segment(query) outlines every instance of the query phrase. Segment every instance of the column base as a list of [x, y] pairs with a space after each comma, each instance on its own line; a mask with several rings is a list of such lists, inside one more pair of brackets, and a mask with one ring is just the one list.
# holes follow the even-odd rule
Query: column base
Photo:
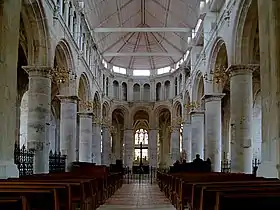
[[257, 171], [257, 175], [258, 177], [273, 178], [278, 178], [278, 171], [277, 166], [274, 162], [270, 161], [263, 161], [259, 166]]
[[14, 178], [18, 178], [19, 177], [19, 173], [17, 165], [12, 162], [8, 161], [0, 161], [0, 179]]

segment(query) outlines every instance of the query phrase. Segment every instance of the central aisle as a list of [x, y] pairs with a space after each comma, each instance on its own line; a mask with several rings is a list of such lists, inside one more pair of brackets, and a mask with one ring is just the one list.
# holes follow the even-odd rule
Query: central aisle
[[160, 190], [156, 184], [150, 185], [152, 184], [124, 184], [121, 189], [118, 190], [112, 197], [107, 200], [105, 204], [99, 207], [98, 210], [102, 210], [125, 209], [141, 209], [150, 210], [154, 209], [165, 210], [175, 210], [175, 208], [171, 205], [169, 201]]

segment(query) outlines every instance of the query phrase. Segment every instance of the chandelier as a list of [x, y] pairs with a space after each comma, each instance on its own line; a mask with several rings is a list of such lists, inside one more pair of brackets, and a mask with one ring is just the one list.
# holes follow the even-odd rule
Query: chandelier
[[64, 68], [61, 68], [57, 66], [53, 68], [52, 75], [52, 79], [55, 83], [59, 84], [64, 83], [70, 80], [69, 79], [70, 70], [63, 67]]
[[200, 103], [198, 102], [190, 102], [189, 104], [185, 104], [185, 109], [189, 109], [187, 110], [191, 109], [190, 110], [196, 109], [200, 107]]
[[[222, 82], [226, 82], [228, 79], [228, 74], [226, 70], [228, 69], [224, 66], [218, 65], [220, 66], [216, 66], [214, 70], [211, 70], [209, 76], [207, 72], [204, 74], [203, 78], [204, 78], [206, 82], [214, 82], [218, 84]], [[210, 79], [209, 77], [210, 75]]]

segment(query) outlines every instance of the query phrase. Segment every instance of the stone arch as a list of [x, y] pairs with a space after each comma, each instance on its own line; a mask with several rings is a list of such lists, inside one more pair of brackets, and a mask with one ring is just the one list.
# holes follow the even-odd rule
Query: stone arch
[[[210, 79], [214, 81], [210, 81], [213, 83], [213, 92], [222, 92], [225, 86], [228, 86], [225, 88], [229, 89], [230, 87], [229, 81], [228, 78], [226, 71], [228, 67], [228, 53], [227, 49], [226, 44], [223, 39], [219, 37], [216, 41], [213, 47], [209, 63], [209, 69], [208, 67], [207, 78], [211, 75]], [[215, 71], [223, 71], [223, 73], [219, 73], [217, 77], [213, 76], [213, 73], [215, 73]]]
[[158, 131], [159, 155], [159, 159], [158, 159], [160, 167], [165, 168], [169, 167], [170, 161], [171, 163], [170, 157], [171, 159], [170, 153], [171, 141], [171, 133], [169, 129], [171, 125], [171, 113], [170, 109], [166, 106], [159, 106], [156, 113], [157, 113], [158, 126], [159, 130]]
[[41, 1], [26, 1], [28, 2], [22, 5], [21, 16], [25, 26], [27, 30], [28, 44], [28, 64], [30, 65], [51, 66], [52, 62], [53, 62], [51, 57], [50, 48], [50, 38], [48, 30], [48, 26], [46, 22], [47, 18], [45, 14], [43, 5], [42, 5]]
[[[259, 56], [258, 47], [254, 47], [254, 45], [258, 44], [258, 30], [258, 6], [257, 1], [249, 0], [245, 0], [240, 3], [237, 17], [235, 27], [236, 25], [234, 40], [233, 39], [234, 48], [233, 46], [234, 51], [235, 63], [250, 64], [258, 62], [260, 60], [257, 57]], [[258, 55], [255, 54], [258, 53]]]
[[183, 100], [184, 100], [183, 109], [184, 120], [186, 121], [190, 121], [190, 110], [191, 112], [190, 105], [190, 96], [189, 91], [185, 91], [184, 97]]
[[127, 121], [128, 120], [129, 112], [129, 111], [125, 106], [121, 105], [116, 105], [118, 106], [114, 106], [112, 109], [111, 115], [113, 115], [113, 112], [116, 110], [120, 111], [121, 115], [123, 115], [124, 120]]
[[158, 105], [154, 110], [154, 112], [155, 116], [159, 116], [160, 112], [163, 112], [161, 111], [167, 109], [171, 114], [171, 110], [169, 106], [165, 105]]
[[199, 71], [196, 75], [193, 86], [192, 97], [192, 102], [193, 102], [197, 103], [201, 105], [202, 104], [201, 102], [201, 98], [202, 98], [204, 94], [205, 86], [204, 79], [201, 72]]
[[100, 121], [100, 122], [98, 122], [99, 123], [101, 123], [101, 121], [100, 118], [101, 120], [101, 99], [98, 91], [96, 91], [94, 95], [93, 102], [93, 108], [94, 120], [97, 124], [97, 122], [98, 121]]
[[108, 121], [110, 120], [109, 117], [110, 117], [109, 112], [110, 114], [110, 106], [108, 102], [106, 100], [102, 105], [102, 118], [104, 122], [109, 123]]
[[79, 106], [79, 110], [82, 111], [88, 110], [89, 112], [92, 108], [90, 102], [91, 99], [90, 94], [90, 87], [88, 79], [85, 73], [83, 73], [80, 78], [79, 80], [78, 91], [78, 96], [80, 100]]
[[124, 134], [124, 131], [127, 117], [128, 113], [127, 109], [123, 106], [116, 106], [112, 111], [111, 117], [112, 125], [114, 129], [117, 132], [112, 132], [112, 153], [114, 161], [118, 159], [122, 159], [123, 155]]
[[[55, 50], [55, 54], [54, 59], [55, 61], [57, 58], [57, 63], [59, 66], [60, 67], [64, 67], [68, 69], [73, 73], [77, 73], [75, 71], [74, 65], [74, 61], [72, 52], [70, 47], [68, 43], [64, 38], [57, 43]], [[55, 68], [55, 64], [54, 62], [54, 66]]]
[[149, 121], [150, 115], [147, 110], [143, 109], [139, 108], [141, 109], [137, 109], [133, 115], [133, 128], [135, 131], [142, 128], [143, 129], [149, 130], [150, 128]]

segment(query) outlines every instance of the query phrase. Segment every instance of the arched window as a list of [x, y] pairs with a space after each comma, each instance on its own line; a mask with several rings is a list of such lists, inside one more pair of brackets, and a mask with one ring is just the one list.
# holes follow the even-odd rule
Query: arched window
[[141, 129], [140, 129], [136, 131], [135, 136], [135, 145], [140, 145], [141, 142], [143, 145], [147, 145], [148, 143], [148, 134], [147, 130]]
[[135, 137], [134, 142], [135, 146], [134, 153], [134, 161], [139, 162], [141, 158], [141, 151], [140, 144], [141, 142], [143, 146], [142, 149], [142, 160], [143, 162], [148, 161], [148, 134], [147, 130], [141, 129], [140, 129], [135, 132]]
[[164, 100], [168, 100], [170, 96], [169, 97], [170, 89], [170, 81], [168, 80], [166, 81], [165, 81], [164, 85], [164, 89], [165, 95], [164, 96]]
[[127, 101], [127, 85], [124, 81], [122, 84], [122, 100]]
[[119, 99], [119, 82], [115, 80], [113, 82], [113, 94], [114, 98]]
[[156, 101], [159, 101], [161, 97], [161, 83], [157, 83], [156, 86]]
[[110, 95], [109, 94], [109, 81], [107, 76], [106, 81], [106, 96]]
[[134, 84], [133, 89], [133, 97], [134, 101], [140, 101], [140, 85], [138, 84]]
[[149, 101], [150, 99], [150, 85], [148, 84], [144, 84], [143, 99], [145, 101]]

